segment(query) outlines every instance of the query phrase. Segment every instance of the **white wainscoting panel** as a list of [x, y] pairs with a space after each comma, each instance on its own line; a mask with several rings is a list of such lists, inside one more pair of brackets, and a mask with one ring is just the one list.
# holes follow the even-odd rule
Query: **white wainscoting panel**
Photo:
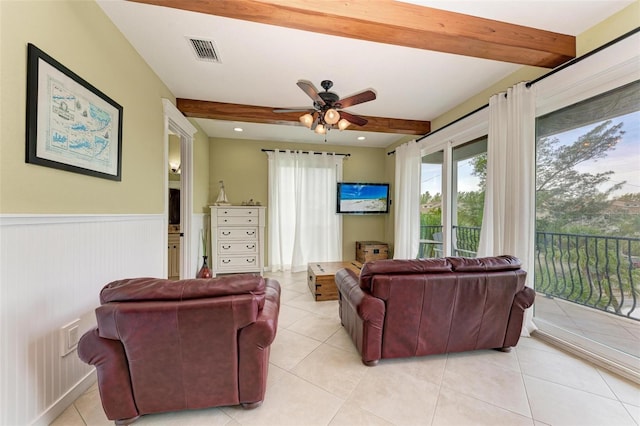
[[75, 319], [80, 319], [80, 335], [95, 324], [94, 310], [99, 304], [99, 291], [107, 283], [116, 279], [140, 276], [166, 277], [165, 256], [166, 223], [162, 215], [0, 215], [0, 378], [0, 425], [49, 424], [71, 401], [66, 401], [78, 386], [94, 369], [80, 361], [75, 350], [62, 358], [59, 349], [59, 328]]

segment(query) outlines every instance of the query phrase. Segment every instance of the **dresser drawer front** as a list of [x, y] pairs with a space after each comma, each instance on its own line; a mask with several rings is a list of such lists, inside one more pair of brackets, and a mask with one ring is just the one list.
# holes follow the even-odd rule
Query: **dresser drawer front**
[[218, 259], [218, 266], [219, 270], [230, 269], [237, 269], [241, 268], [254, 269], [258, 266], [257, 256], [253, 255], [248, 256], [220, 256]]
[[257, 253], [257, 248], [258, 244], [257, 241], [249, 242], [222, 242], [222, 241], [218, 243], [218, 252], [220, 256], [224, 256], [227, 254], [253, 254]]
[[218, 228], [218, 237], [220, 241], [232, 240], [236, 240], [251, 241], [257, 240], [258, 236], [258, 228], [244, 227], [246, 228]]
[[218, 217], [259, 217], [259, 209], [220, 209], [216, 212]]
[[241, 216], [218, 216], [217, 222], [219, 226], [230, 225], [258, 225], [259, 219], [258, 217], [250, 216], [245, 216], [247, 217]]

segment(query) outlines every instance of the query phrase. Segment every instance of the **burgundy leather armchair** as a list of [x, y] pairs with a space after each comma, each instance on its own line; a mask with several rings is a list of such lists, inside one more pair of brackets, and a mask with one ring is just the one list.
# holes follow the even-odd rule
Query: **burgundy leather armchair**
[[265, 394], [270, 348], [276, 334], [280, 300], [280, 287], [277, 281], [247, 274], [215, 278], [174, 281], [150, 278], [127, 279], [113, 282], [103, 288], [100, 295], [101, 305], [96, 309], [97, 327], [83, 335], [78, 346], [78, 355], [84, 362], [96, 366], [99, 391], [106, 416], [117, 424], [129, 424], [143, 414], [239, 404], [249, 409], [260, 405]]
[[335, 278], [339, 294], [339, 312], [342, 324], [350, 335], [366, 365], [375, 365], [380, 359], [407, 357], [482, 349], [499, 349], [507, 351], [519, 341], [525, 308], [532, 306], [535, 296], [534, 290], [525, 286], [526, 274], [517, 258], [510, 256], [467, 258], [454, 257], [435, 259], [397, 260], [381, 260], [364, 263], [359, 279], [355, 273], [347, 269], [338, 271]]

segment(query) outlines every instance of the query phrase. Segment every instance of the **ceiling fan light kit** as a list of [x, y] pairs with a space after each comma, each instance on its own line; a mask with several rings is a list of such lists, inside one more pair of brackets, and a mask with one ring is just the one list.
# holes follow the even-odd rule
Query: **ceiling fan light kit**
[[297, 84], [313, 101], [313, 110], [305, 107], [299, 108], [277, 109], [273, 112], [282, 112], [303, 111], [306, 113], [298, 118], [301, 124], [319, 134], [325, 134], [334, 127], [341, 131], [347, 129], [352, 123], [362, 127], [368, 123], [366, 119], [341, 110], [348, 107], [376, 99], [376, 93], [372, 90], [365, 90], [349, 97], [342, 99], [336, 94], [328, 90], [334, 85], [331, 80], [324, 80], [320, 83], [325, 92], [319, 92], [311, 82], [306, 80], [299, 80]]
[[340, 115], [339, 114], [335, 109], [331, 108], [324, 113], [324, 121], [328, 124], [333, 125], [337, 123], [340, 119]]
[[313, 123], [314, 120], [312, 115], [308, 113], [304, 114], [305, 115], [300, 116], [299, 120], [305, 127], [310, 128]]

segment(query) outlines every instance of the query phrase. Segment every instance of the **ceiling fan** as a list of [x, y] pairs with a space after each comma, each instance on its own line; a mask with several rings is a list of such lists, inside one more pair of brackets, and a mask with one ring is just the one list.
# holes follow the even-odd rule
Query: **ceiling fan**
[[274, 112], [288, 112], [307, 111], [299, 119], [302, 124], [320, 134], [324, 134], [331, 129], [336, 127], [340, 130], [346, 129], [349, 125], [354, 124], [360, 126], [366, 125], [368, 121], [364, 118], [342, 110], [349, 107], [376, 99], [376, 93], [372, 90], [366, 90], [345, 98], [340, 99], [338, 95], [328, 90], [334, 85], [331, 80], [324, 80], [320, 83], [325, 92], [319, 92], [311, 82], [306, 80], [299, 80], [297, 84], [313, 101], [313, 108], [306, 107], [283, 109], [275, 109]]

